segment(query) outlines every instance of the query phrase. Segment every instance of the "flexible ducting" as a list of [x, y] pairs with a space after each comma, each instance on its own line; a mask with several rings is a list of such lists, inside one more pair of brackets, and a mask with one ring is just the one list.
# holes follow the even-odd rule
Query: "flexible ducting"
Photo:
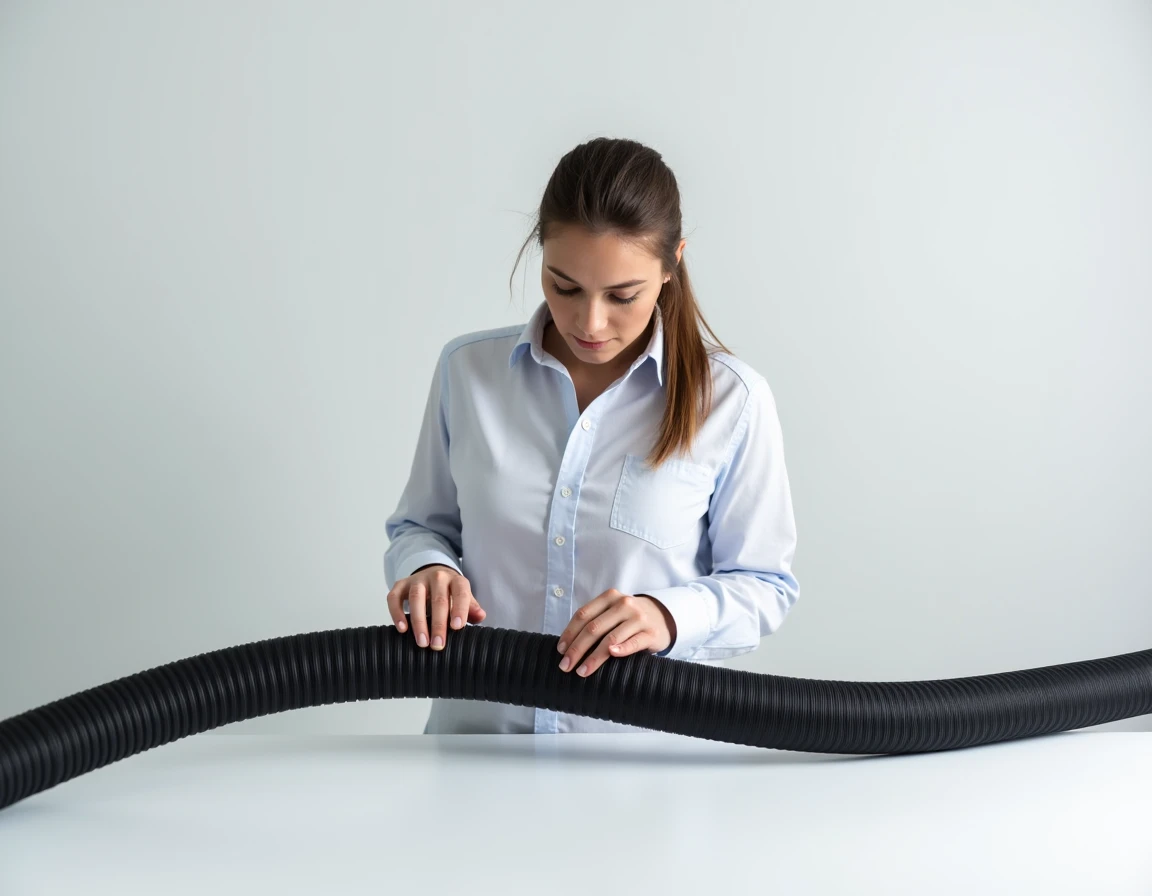
[[587, 679], [558, 670], [557, 636], [478, 626], [450, 632], [442, 652], [421, 648], [393, 626], [366, 626], [274, 638], [205, 653], [123, 677], [0, 721], [0, 808], [136, 753], [233, 722], [304, 707], [381, 698], [454, 698], [533, 706], [713, 740], [786, 750], [851, 754], [908, 753], [947, 750], [1056, 732], [1152, 713], [1152, 650], [1025, 670], [961, 678], [919, 681], [863, 682], [792, 678], [639, 654], [610, 660]]

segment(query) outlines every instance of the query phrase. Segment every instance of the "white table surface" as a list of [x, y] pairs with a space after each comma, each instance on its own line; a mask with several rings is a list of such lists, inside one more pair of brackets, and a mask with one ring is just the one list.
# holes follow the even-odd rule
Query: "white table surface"
[[201, 734], [130, 757], [41, 792], [0, 812], [0, 895], [38, 894], [366, 893], [593, 894], [608, 893], [905, 894], [1152, 894], [1152, 733], [1077, 731], [940, 753], [871, 757], [772, 751], [665, 734], [303, 736]]

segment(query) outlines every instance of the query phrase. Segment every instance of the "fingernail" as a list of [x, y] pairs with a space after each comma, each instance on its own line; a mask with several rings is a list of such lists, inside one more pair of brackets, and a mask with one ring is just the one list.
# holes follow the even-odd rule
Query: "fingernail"
[[453, 627], [458, 629], [463, 625], [461, 617], [458, 616], [453, 618]]
[[441, 636], [437, 635], [433, 640], [432, 645], [434, 649], [438, 649], [443, 647], [443, 640]]
[[569, 657], [564, 657], [560, 664], [560, 668], [562, 672], [567, 672], [571, 664]]
[[406, 623], [402, 620], [396, 623], [397, 629], [401, 632], [406, 631]]
[[577, 674], [581, 676], [586, 676], [588, 671], [586, 664], [582, 664], [577, 670]]
[[420, 647], [427, 647], [428, 645], [427, 634], [421, 633], [416, 637]]
[[562, 653], [566, 650], [568, 646], [566, 642], [560, 641], [557, 646], [557, 650]]

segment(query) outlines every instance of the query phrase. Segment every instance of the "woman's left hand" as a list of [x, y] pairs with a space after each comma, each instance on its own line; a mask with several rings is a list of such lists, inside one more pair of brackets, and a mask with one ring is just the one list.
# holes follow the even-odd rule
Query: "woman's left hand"
[[[665, 606], [650, 596], [625, 594], [615, 589], [610, 589], [579, 609], [560, 636], [557, 648], [564, 656], [560, 663], [560, 670], [566, 672], [575, 667], [578, 675], [585, 677], [593, 673], [610, 657], [619, 657], [645, 650], [655, 653], [666, 649], [675, 640], [675, 622]], [[593, 647], [592, 654], [584, 657]]]

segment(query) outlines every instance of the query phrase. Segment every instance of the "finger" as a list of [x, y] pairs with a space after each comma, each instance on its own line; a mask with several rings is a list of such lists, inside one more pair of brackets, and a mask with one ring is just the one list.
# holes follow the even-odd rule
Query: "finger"
[[[598, 623], [598, 629], [590, 635], [582, 631], [591, 618], [610, 609], [624, 611], [626, 617], [642, 618], [642, 607], [633, 595], [623, 593], [616, 589], [609, 589], [577, 611], [567, 627], [558, 640], [557, 647], [558, 651], [563, 653], [575, 650], [577, 654], [570, 658], [570, 668], [574, 667], [580, 658], [589, 651], [605, 630], [602, 623]], [[617, 616], [612, 618], [615, 625], [624, 620]], [[577, 643], [582, 636], [585, 640], [582, 645]]]
[[564, 653], [577, 637], [587, 622], [596, 616], [610, 605], [613, 598], [622, 593], [614, 589], [609, 589], [598, 596], [577, 610], [560, 636], [557, 645], [558, 652]]
[[409, 601], [412, 630], [416, 641], [420, 647], [427, 647], [429, 643], [426, 604], [426, 595], [427, 589], [423, 582], [417, 581], [410, 586], [409, 593]]
[[468, 622], [477, 623], [483, 620], [486, 616], [486, 612], [473, 595], [472, 595], [468, 613]]
[[472, 600], [469, 583], [465, 577], [458, 575], [449, 582], [449, 599], [450, 603], [449, 614], [451, 629], [462, 629], [468, 616]]
[[586, 677], [592, 674], [609, 659], [617, 655], [613, 647], [618, 647], [624, 643], [644, 636], [644, 627], [642, 622], [630, 619], [619, 624], [602, 639], [595, 648], [577, 669], [577, 676]]
[[405, 632], [407, 625], [403, 608], [403, 590], [407, 584], [407, 580], [403, 579], [394, 584], [393, 588], [388, 592], [387, 599], [387, 604], [390, 615], [398, 631]]
[[576, 668], [589, 652], [593, 650], [597, 644], [604, 636], [618, 625], [626, 621], [627, 613], [620, 605], [614, 605], [594, 618], [587, 621], [572, 643], [566, 650], [560, 664], [560, 670], [566, 672]]
[[450, 605], [449, 590], [449, 578], [437, 575], [433, 581], [431, 603], [431, 645], [434, 650], [440, 650], [444, 648], [447, 631], [447, 622]]
[[621, 657], [630, 655], [638, 652], [650, 650], [654, 647], [655, 636], [649, 629], [642, 628], [619, 643], [609, 643], [609, 654], [614, 657]]

